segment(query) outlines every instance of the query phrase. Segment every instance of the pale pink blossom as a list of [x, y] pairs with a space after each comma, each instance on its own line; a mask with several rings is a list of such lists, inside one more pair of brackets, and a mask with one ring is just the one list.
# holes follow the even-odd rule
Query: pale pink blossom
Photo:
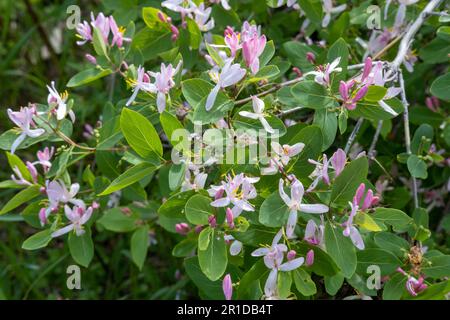
[[197, 24], [200, 30], [201, 31], [205, 32], [209, 31], [214, 28], [215, 24], [213, 18], [210, 18], [211, 13], [212, 9], [211, 7], [207, 8], [205, 7], [204, 3], [199, 4], [201, 5], [195, 7], [193, 11], [194, 16], [194, 20]]
[[322, 247], [324, 246], [324, 235], [325, 227], [323, 219], [323, 216], [321, 216], [321, 224], [317, 225], [314, 220], [310, 219], [307, 224], [305, 230], [304, 240], [310, 244], [315, 245]]
[[279, 179], [279, 192], [280, 196], [289, 209], [290, 211], [286, 227], [286, 234], [288, 238], [291, 238], [294, 234], [295, 227], [297, 223], [298, 216], [298, 212], [310, 213], [315, 214], [320, 214], [328, 212], [329, 209], [328, 206], [321, 204], [304, 204], [302, 203], [304, 192], [304, 188], [302, 184], [298, 179], [294, 179], [294, 180], [291, 184], [291, 195], [290, 197], [285, 193], [284, 188], [284, 183], [283, 179]]
[[84, 235], [85, 231], [82, 226], [89, 220], [91, 216], [93, 211], [93, 207], [88, 207], [87, 209], [80, 207], [74, 206], [72, 209], [67, 205], [64, 206], [65, 215], [71, 223], [63, 228], [57, 230], [51, 234], [52, 238], [58, 237], [65, 234], [70, 232], [70, 231], [74, 230], [76, 235], [79, 236]]
[[166, 95], [168, 95], [170, 90], [175, 86], [174, 76], [181, 70], [182, 61], [180, 61], [175, 69], [172, 64], [166, 65], [162, 62], [160, 72], [149, 72], [150, 76], [154, 77], [155, 80], [154, 87], [157, 93], [157, 107], [160, 114], [165, 110], [166, 104]]
[[325, 28], [328, 26], [331, 19], [331, 15], [334, 14], [338, 14], [346, 9], [347, 5], [346, 4], [340, 5], [336, 7], [333, 7], [333, 1], [331, 0], [322, 0], [323, 4], [322, 6], [323, 8], [324, 14], [325, 14], [322, 21], [322, 27]]
[[240, 111], [239, 114], [240, 115], [244, 117], [256, 120], [259, 120], [263, 127], [266, 132], [270, 133], [274, 133], [273, 129], [265, 118], [264, 112], [264, 108], [265, 106], [264, 101], [255, 96], [252, 96], [252, 102], [253, 112], [244, 111]]
[[178, 234], [182, 235], [186, 235], [191, 229], [187, 223], [179, 223], [175, 225], [175, 230]]
[[13, 111], [10, 109], [7, 110], [8, 116], [13, 123], [20, 129], [21, 133], [11, 145], [11, 152], [13, 155], [15, 151], [24, 140], [27, 136], [32, 138], [36, 138], [40, 136], [46, 132], [43, 128], [31, 129], [31, 128], [36, 126], [33, 120], [34, 115], [36, 114], [36, 110], [34, 106], [30, 107], [21, 107], [19, 111]]
[[319, 84], [324, 86], [328, 86], [332, 83], [330, 78], [331, 74], [337, 72], [341, 72], [342, 68], [338, 66], [340, 62], [341, 57], [339, 57], [329, 64], [327, 64], [324, 66], [319, 66], [317, 70], [308, 72], [305, 76], [311, 74], [315, 76], [315, 82]]
[[224, 295], [226, 300], [231, 300], [232, 298], [233, 289], [232, 282], [230, 274], [228, 274], [224, 277], [223, 282], [223, 286], [222, 284]]
[[256, 34], [254, 36], [242, 42], [242, 51], [244, 60], [246, 64], [250, 69], [253, 74], [255, 74], [259, 71], [260, 67], [260, 62], [259, 58], [263, 52], [266, 46], [267, 40], [265, 35], [260, 36]]
[[220, 73], [214, 68], [209, 74], [216, 83], [216, 85], [211, 91], [207, 98], [205, 107], [208, 112], [214, 105], [219, 90], [233, 85], [237, 83], [243, 79], [246, 73], [245, 69], [241, 68], [239, 64], [233, 64], [231, 59], [225, 63]]
[[117, 45], [119, 48], [123, 46], [123, 42], [131, 42], [131, 39], [127, 37], [124, 37], [125, 28], [121, 27], [119, 28], [115, 20], [111, 15], [109, 18], [109, 20], [111, 33], [113, 34], [113, 38], [111, 44], [111, 46]]
[[90, 26], [88, 22], [87, 21], [83, 21], [83, 23], [79, 23], [76, 27], [77, 32], [76, 37], [80, 39], [80, 40], [76, 42], [78, 46], [84, 45], [86, 42], [91, 41], [92, 41], [92, 31]]
[[56, 109], [56, 116], [57, 120], [63, 120], [66, 116], [68, 114], [73, 122], [75, 122], [75, 115], [73, 110], [67, 110], [67, 101], [68, 95], [67, 91], [63, 92], [64, 93], [59, 93], [55, 87], [55, 81], [51, 81], [51, 86], [47, 86], [49, 93], [47, 100], [49, 106]]
[[230, 245], [229, 251], [231, 256], [237, 256], [242, 250], [243, 246], [242, 242], [241, 242], [237, 240], [231, 235], [226, 235], [225, 234], [224, 239], [228, 245], [229, 243]]
[[38, 161], [37, 161], [32, 164], [39, 164], [43, 167], [44, 171], [44, 172], [48, 172], [48, 170], [52, 165], [50, 161], [54, 154], [55, 149], [53, 146], [50, 148], [46, 147], [42, 150], [37, 151], [37, 155]]
[[363, 250], [365, 247], [363, 240], [360, 234], [358, 229], [354, 226], [353, 220], [357, 213], [358, 209], [358, 204], [353, 201], [353, 203], [349, 201], [350, 208], [351, 206], [351, 211], [348, 218], [346, 222], [344, 222], [343, 227], [344, 227], [343, 234], [346, 237], [350, 237], [350, 238], [352, 242], [359, 250]]
[[277, 284], [278, 272], [281, 271], [286, 272], [294, 270], [300, 267], [304, 262], [304, 258], [302, 257], [291, 260], [283, 264], [284, 254], [287, 250], [287, 246], [284, 244], [280, 244], [279, 242], [282, 236], [282, 230], [280, 230], [275, 236], [272, 242], [272, 245], [268, 248], [259, 248], [252, 252], [252, 256], [258, 257], [263, 256], [264, 262], [267, 268], [271, 269], [271, 270], [265, 284], [264, 290], [266, 298], [268, 298], [276, 296], [278, 292]]
[[150, 82], [150, 78], [143, 67], [139, 66], [137, 70], [137, 77], [135, 80], [131, 80], [130, 83], [133, 93], [131, 97], [129, 99], [126, 104], [126, 106], [129, 106], [136, 98], [140, 90], [147, 92], [153, 92], [157, 91], [155, 85]]
[[306, 261], [305, 265], [308, 266], [308, 267], [313, 265], [314, 263], [314, 249], [313, 251], [312, 249], [308, 251], [306, 257]]
[[110, 18], [105, 16], [103, 13], [99, 13], [96, 18], [92, 11], [91, 14], [91, 26], [98, 29], [103, 38], [105, 44], [108, 43], [108, 39], [110, 31]]
[[240, 38], [240, 33], [234, 32], [234, 31], [231, 27], [227, 27], [225, 30], [224, 35], [224, 39], [226, 46], [230, 49], [231, 53], [231, 57], [235, 57], [238, 50], [241, 49]]

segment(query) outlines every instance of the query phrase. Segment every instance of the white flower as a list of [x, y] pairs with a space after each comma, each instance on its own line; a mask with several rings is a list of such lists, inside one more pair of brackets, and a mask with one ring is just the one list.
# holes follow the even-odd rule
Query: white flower
[[93, 207], [89, 207], [86, 211], [84, 208], [75, 206], [71, 209], [68, 205], [65, 205], [64, 210], [65, 210], [65, 214], [67, 218], [71, 223], [63, 228], [57, 230], [51, 234], [52, 239], [53, 238], [66, 234], [74, 229], [77, 236], [81, 236], [85, 232], [82, 226], [89, 220], [91, 216], [93, 211]]
[[266, 297], [272, 297], [277, 295], [277, 285], [278, 271], [288, 272], [296, 269], [300, 267], [304, 262], [304, 258], [302, 257], [283, 263], [284, 254], [287, 250], [287, 246], [284, 244], [278, 244], [282, 236], [282, 229], [275, 235], [272, 244], [270, 248], [259, 248], [252, 252], [252, 256], [258, 257], [260, 256], [264, 256], [264, 262], [267, 268], [272, 269], [266, 281], [264, 290]]
[[329, 209], [326, 205], [320, 204], [302, 204], [302, 200], [304, 193], [304, 188], [301, 182], [296, 179], [292, 182], [291, 187], [291, 198], [286, 194], [284, 190], [284, 183], [283, 179], [280, 179], [279, 184], [279, 192], [280, 196], [285, 203], [289, 207], [290, 212], [286, 228], [286, 235], [290, 238], [293, 236], [295, 227], [297, 223], [297, 213], [298, 211], [306, 213], [319, 214], [326, 213]]
[[13, 155], [17, 148], [24, 140], [27, 136], [33, 138], [38, 137], [45, 133], [45, 130], [40, 128], [36, 129], [31, 129], [32, 126], [35, 126], [35, 123], [33, 121], [33, 117], [36, 113], [35, 107], [21, 107], [20, 110], [15, 112], [10, 109], [6, 110], [10, 119], [21, 131], [21, 133], [13, 143], [11, 146], [11, 152]]
[[235, 256], [239, 254], [242, 251], [243, 243], [237, 240], [231, 235], [225, 235], [224, 238], [225, 241], [229, 241], [231, 242], [230, 249], [229, 248], [230, 255]]
[[47, 99], [50, 106], [55, 106], [57, 107], [56, 114], [57, 120], [61, 120], [65, 118], [68, 113], [73, 123], [75, 120], [75, 115], [72, 110], [67, 111], [67, 106], [66, 102], [68, 97], [67, 91], [61, 94], [57, 92], [54, 81], [51, 82], [51, 87], [47, 85], [47, 88], [49, 92], [48, 99]]
[[263, 100], [262, 100], [255, 96], [252, 96], [252, 104], [254, 112], [242, 111], [239, 112], [240, 115], [251, 119], [259, 120], [261, 123], [264, 129], [269, 133], [274, 133], [273, 129], [268, 122], [264, 117], [264, 108], [265, 106]]
[[215, 68], [209, 73], [213, 79], [217, 83], [210, 93], [207, 98], [205, 107], [207, 111], [211, 110], [215, 102], [219, 90], [228, 87], [237, 83], [242, 80], [246, 73], [246, 70], [240, 67], [240, 64], [232, 64], [233, 61], [230, 58], [225, 64], [222, 69], [220, 73]]
[[186, 191], [191, 190], [199, 191], [201, 189], [205, 189], [204, 188], [206, 181], [208, 175], [205, 173], [194, 173], [194, 179], [192, 183], [191, 179], [192, 181], [192, 175], [190, 170], [186, 169], [184, 182], [182, 182], [181, 189], [182, 192]]
[[331, 19], [331, 14], [334, 14], [339, 13], [345, 10], [347, 6], [344, 4], [337, 7], [333, 7], [333, 5], [332, 0], [323, 0], [323, 10], [325, 14], [324, 17], [322, 21], [322, 27], [325, 28], [327, 27]]
[[198, 26], [201, 31], [205, 32], [209, 31], [214, 28], [214, 19], [210, 17], [212, 9], [211, 7], [207, 8], [206, 9], [204, 3], [202, 3], [197, 7], [193, 10], [194, 15], [194, 19]]
[[363, 240], [358, 230], [353, 224], [353, 220], [357, 213], [358, 209], [358, 205], [354, 203], [350, 202], [349, 201], [350, 208], [351, 206], [351, 211], [347, 221], [343, 224], [345, 228], [343, 232], [343, 235], [350, 238], [352, 242], [359, 250], [363, 250], [365, 247]]
[[[226, 181], [222, 181], [222, 186], [212, 186], [208, 191], [210, 195], [216, 198], [210, 205], [214, 207], [225, 207], [233, 203], [232, 213], [234, 218], [238, 217], [243, 211], [254, 211], [254, 207], [247, 201], [256, 198], [257, 194], [256, 189], [253, 184], [259, 181], [259, 177], [247, 177], [242, 173], [231, 179], [231, 176], [227, 176]], [[223, 192], [226, 195], [223, 197]]]
[[325, 86], [330, 85], [330, 77], [331, 73], [336, 72], [341, 72], [342, 68], [338, 67], [341, 57], [337, 57], [331, 64], [327, 64], [325, 67], [321, 66], [318, 71], [314, 71], [308, 72], [305, 76], [310, 74], [315, 75], [315, 82], [321, 85]]
[[126, 104], [126, 106], [129, 106], [136, 98], [139, 91], [142, 90], [148, 92], [153, 92], [157, 91], [155, 85], [150, 83], [150, 78], [143, 67], [139, 66], [137, 70], [137, 76], [136, 80], [129, 80], [129, 82], [132, 88], [133, 93], [132, 95], [129, 99]]

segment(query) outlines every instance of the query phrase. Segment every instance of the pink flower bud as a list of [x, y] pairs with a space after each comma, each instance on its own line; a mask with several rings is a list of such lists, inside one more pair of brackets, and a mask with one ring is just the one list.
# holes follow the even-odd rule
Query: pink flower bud
[[186, 235], [190, 230], [190, 228], [188, 224], [184, 223], [180, 223], [175, 225], [175, 231], [181, 235]]
[[195, 232], [195, 233], [199, 234], [203, 229], [203, 226], [201, 225], [197, 225], [194, 230]]
[[95, 210], [99, 208], [100, 208], [100, 204], [98, 202], [94, 201], [92, 204], [92, 208]]
[[45, 208], [41, 208], [39, 212], [39, 218], [41, 225], [42, 226], [43, 226], [47, 223], [46, 210]]
[[177, 40], [179, 36], [179, 32], [178, 28], [173, 25], [171, 25], [170, 28], [172, 33], [172, 37], [171, 37], [173, 41], [176, 41]]
[[224, 295], [226, 300], [231, 300], [233, 291], [232, 283], [230, 274], [228, 274], [224, 277], [223, 282], [223, 286], [222, 284]]
[[294, 250], [290, 250], [287, 254], [287, 258], [289, 261], [293, 260], [296, 256], [296, 251]]
[[311, 64], [315, 64], [315, 58], [316, 60], [314, 53], [310, 52], [307, 52], [306, 54], [306, 58]]
[[340, 81], [339, 90], [341, 97], [344, 101], [347, 101], [349, 97], [348, 91], [349, 91], [348, 87], [345, 81]]
[[211, 227], [214, 228], [217, 226], [217, 221], [215, 216], [213, 215], [212, 215], [208, 217], [208, 222]]
[[365, 85], [365, 86], [358, 90], [358, 91], [353, 99], [353, 102], [356, 102], [362, 99], [367, 94], [368, 90], [368, 85]]
[[164, 14], [160, 11], [159, 11], [157, 15], [160, 21], [164, 23], [168, 22], [167, 21]]
[[226, 219], [227, 223], [231, 230], [232, 229], [235, 227], [234, 222], [234, 218], [232, 210], [229, 208], [227, 208], [226, 211]]
[[309, 250], [306, 256], [306, 266], [310, 266], [313, 265], [314, 261], [314, 252], [311, 248], [311, 250]]
[[97, 65], [97, 61], [95, 57], [89, 54], [86, 54], [85, 57], [87, 61], [94, 65]]
[[361, 78], [362, 82], [364, 82], [366, 80], [370, 73], [372, 69], [372, 59], [369, 57], [367, 57], [365, 61], [362, 77]]
[[365, 184], [363, 183], [362, 182], [356, 191], [355, 195], [353, 200], [354, 204], [359, 205], [364, 195], [365, 191]]
[[45, 187], [41, 187], [39, 191], [40, 191], [41, 194], [45, 195], [46, 193], [46, 188]]
[[295, 73], [296, 73], [297, 77], [300, 77], [298, 78], [302, 77], [303, 74], [299, 68], [295, 67], [291, 70]]

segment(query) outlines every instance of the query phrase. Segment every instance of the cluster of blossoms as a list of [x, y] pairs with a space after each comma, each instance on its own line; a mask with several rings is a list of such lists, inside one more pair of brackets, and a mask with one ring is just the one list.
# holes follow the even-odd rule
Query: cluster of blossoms
[[[170, 91], [175, 85], [174, 76], [180, 71], [182, 64], [181, 60], [175, 68], [170, 64], [166, 66], [163, 62], [159, 72], [146, 71], [142, 66], [139, 66], [137, 70], [137, 75], [136, 79], [127, 79], [131, 87], [132, 87], [133, 93], [126, 104], [128, 106], [132, 104], [140, 91], [157, 94], [156, 102], [158, 110], [161, 114], [165, 110], [167, 97]], [[152, 83], [150, 77], [154, 77], [154, 83]]]
[[[240, 33], [234, 31], [231, 27], [227, 27], [224, 33], [225, 39], [225, 47], [230, 50], [230, 57], [223, 51], [218, 54], [222, 57], [223, 65], [218, 64], [210, 56], [206, 56], [209, 62], [213, 65], [213, 69], [209, 73], [211, 78], [216, 84], [208, 96], [205, 107], [208, 112], [214, 105], [217, 95], [220, 89], [224, 89], [240, 82], [245, 76], [247, 71], [241, 67], [239, 63], [233, 63], [238, 54], [239, 50], [242, 50], [243, 59], [245, 64], [250, 70], [253, 75], [257, 74], [260, 68], [260, 58], [266, 46], [267, 40], [265, 35], [261, 35], [260, 27], [250, 24], [246, 21], [243, 25]], [[263, 108], [260, 101], [254, 101], [254, 112], [259, 116], [255, 118], [261, 119], [261, 115]], [[265, 126], [266, 130], [269, 126]]]
[[[76, 29], [78, 33], [77, 36], [80, 40], [76, 43], [81, 46], [88, 42], [92, 42], [94, 38], [94, 29], [97, 29], [103, 40], [105, 44], [110, 43], [111, 47], [116, 46], [121, 49], [125, 41], [126, 42], [131, 42], [130, 38], [124, 36], [126, 29], [118, 26], [113, 16], [106, 17], [103, 13], [99, 13], [96, 18], [91, 11], [91, 22], [85, 21], [77, 25]], [[87, 57], [91, 62], [96, 63], [95, 58], [89, 55]], [[109, 42], [110, 35], [112, 36]]]

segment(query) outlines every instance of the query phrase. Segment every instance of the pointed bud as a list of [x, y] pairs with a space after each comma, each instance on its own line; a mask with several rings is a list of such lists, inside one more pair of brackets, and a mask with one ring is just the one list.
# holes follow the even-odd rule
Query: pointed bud
[[315, 64], [315, 58], [316, 60], [314, 53], [310, 52], [307, 52], [306, 54], [306, 58], [311, 64]]
[[175, 225], [175, 231], [181, 235], [186, 235], [190, 230], [190, 228], [188, 224], [184, 223], [180, 223]]
[[223, 286], [222, 284], [224, 295], [226, 300], [231, 300], [233, 291], [232, 283], [230, 274], [228, 274], [224, 277], [223, 282]]
[[310, 266], [313, 265], [314, 261], [314, 252], [311, 248], [311, 250], [309, 250], [306, 256], [306, 266]]
[[208, 221], [209, 225], [213, 228], [217, 227], [217, 221], [215, 216], [213, 215], [212, 215], [208, 217]]
[[287, 254], [287, 258], [289, 261], [293, 260], [296, 256], [296, 251], [294, 250], [290, 250]]
[[226, 219], [227, 223], [231, 230], [232, 229], [235, 227], [234, 222], [234, 218], [232, 210], [229, 208], [227, 208], [226, 211]]
[[97, 65], [97, 61], [95, 57], [89, 54], [86, 54], [85, 57], [87, 61], [94, 65]]
[[364, 82], [366, 80], [370, 73], [372, 69], [372, 59], [369, 57], [367, 57], [365, 61], [362, 77], [361, 78], [362, 82]]

